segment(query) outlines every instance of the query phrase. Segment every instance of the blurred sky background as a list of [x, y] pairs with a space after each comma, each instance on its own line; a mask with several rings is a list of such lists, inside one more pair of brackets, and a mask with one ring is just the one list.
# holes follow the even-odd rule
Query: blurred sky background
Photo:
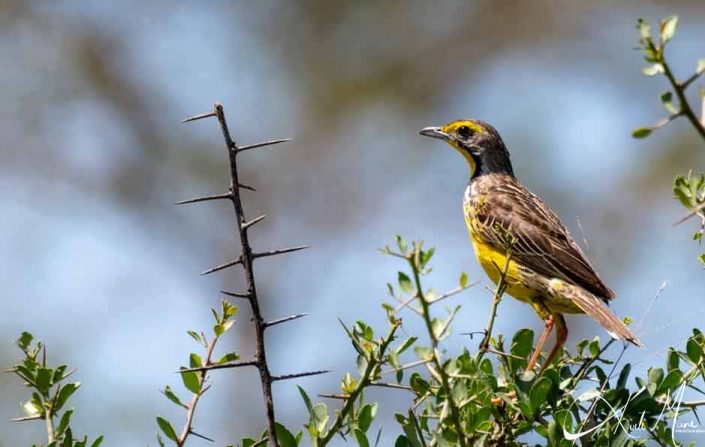
[[[701, 1], [644, 2], [490, 1], [331, 2], [0, 1], [0, 282], [0, 367], [7, 368], [20, 356], [12, 341], [25, 329], [47, 343], [50, 362], [68, 362], [83, 385], [73, 401], [75, 432], [106, 435], [105, 446], [155, 445], [157, 413], [182, 423], [182, 414], [157, 391], [168, 384], [181, 386], [175, 371], [195, 345], [184, 331], [211, 327], [210, 307], [219, 305], [219, 289], [238, 289], [242, 282], [237, 268], [203, 278], [198, 272], [238, 255], [231, 208], [226, 202], [174, 207], [175, 200], [224, 191], [227, 184], [226, 154], [215, 120], [181, 125], [182, 118], [211, 110], [214, 101], [223, 101], [233, 134], [242, 143], [293, 136], [294, 142], [241, 156], [241, 179], [259, 190], [244, 193], [247, 216], [269, 215], [251, 234], [257, 250], [309, 243], [312, 250], [257, 263], [258, 284], [266, 318], [309, 311], [310, 317], [267, 331], [268, 354], [274, 374], [333, 368], [334, 374], [297, 381], [312, 394], [336, 391], [342, 373], [353, 368], [354, 352], [335, 318], [351, 322], [362, 318], [383, 331], [386, 284], [403, 265], [375, 251], [398, 233], [437, 246], [434, 272], [427, 284], [441, 290], [455, 287], [461, 270], [488, 284], [474, 259], [462, 217], [461, 203], [468, 167], [450, 147], [418, 136], [418, 129], [463, 117], [481, 118], [496, 125], [510, 149], [518, 178], [555, 208], [579, 240], [587, 239], [587, 254], [619, 297], [612, 306], [618, 315], [631, 315], [646, 350], [630, 349], [625, 356], [638, 370], [663, 362], [664, 347], [683, 344], [691, 329], [703, 321], [704, 272], [695, 259], [700, 249], [690, 239], [695, 223], [670, 227], [684, 211], [670, 196], [673, 175], [705, 167], [705, 147], [685, 121], [677, 121], [646, 140], [632, 140], [631, 129], [656, 122], [664, 113], [657, 99], [666, 81], [642, 76], [635, 21], [642, 16], [653, 22], [671, 13], [681, 16], [679, 31], [668, 49], [676, 71], [686, 77], [705, 54], [705, 7]], [[264, 429], [259, 383], [253, 369], [214, 373], [214, 388], [202, 402], [195, 426], [222, 446]], [[0, 375], [0, 446], [29, 445], [45, 437], [42, 423], [10, 424], [27, 392], [10, 373]], [[479, 287], [454, 300], [464, 305], [446, 345], [452, 351], [478, 343], [458, 334], [484, 328], [491, 294]], [[541, 329], [542, 324], [528, 306], [506, 299], [501, 305], [496, 329], [508, 335], [525, 326]], [[279, 419], [294, 427], [307, 417], [292, 381], [274, 384]], [[248, 357], [253, 345], [248, 313], [243, 306], [237, 327], [225, 342]], [[605, 332], [585, 317], [571, 317], [569, 344]], [[408, 402], [406, 395], [387, 389], [375, 395], [388, 417]], [[644, 310], [664, 281], [669, 283], [647, 316]], [[386, 437], [398, 432], [391, 419], [386, 419]], [[420, 326], [408, 315], [409, 332]]]

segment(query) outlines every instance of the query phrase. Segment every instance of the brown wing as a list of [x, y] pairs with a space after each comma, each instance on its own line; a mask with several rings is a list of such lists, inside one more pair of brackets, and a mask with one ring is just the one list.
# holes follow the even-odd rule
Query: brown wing
[[476, 208], [476, 215], [479, 225], [476, 231], [485, 241], [500, 249], [506, 247], [509, 239], [513, 241], [511, 251], [514, 260], [538, 274], [567, 281], [584, 289], [607, 301], [616, 295], [604, 284], [556, 214], [536, 196], [516, 182], [502, 182], [491, 187], [487, 194], [483, 194], [484, 204]]

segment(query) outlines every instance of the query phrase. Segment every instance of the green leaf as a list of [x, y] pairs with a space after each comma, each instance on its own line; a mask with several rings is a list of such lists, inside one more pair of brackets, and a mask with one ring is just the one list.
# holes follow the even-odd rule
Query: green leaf
[[678, 16], [671, 16], [662, 20], [660, 23], [659, 29], [662, 45], [664, 45], [674, 36], [677, 26], [678, 20]]
[[71, 409], [65, 412], [62, 416], [58, 425], [56, 429], [56, 433], [59, 435], [66, 431], [67, 427], [68, 429], [70, 425], [70, 420], [73, 414], [73, 410]]
[[362, 447], [369, 447], [369, 442], [366, 435], [363, 431], [359, 429], [355, 429], [354, 431], [354, 435], [356, 439], [359, 446]]
[[292, 433], [283, 425], [279, 423], [275, 423], [275, 427], [276, 437], [278, 442], [281, 447], [297, 447], [298, 443], [296, 439]]
[[642, 69], [642, 73], [647, 76], [654, 76], [659, 74], [664, 73], [664, 68], [662, 64], [660, 63], [656, 63], [649, 66], [643, 67]]
[[55, 404], [53, 409], [55, 413], [59, 411], [65, 404], [70, 397], [80, 386], [80, 382], [75, 382], [71, 383], [68, 383], [62, 386], [57, 394]]
[[185, 408], [186, 407], [181, 401], [178, 397], [173, 391], [170, 386], [166, 386], [164, 390], [161, 391], [168, 399], [177, 405], [178, 405]]
[[669, 394], [675, 391], [676, 388], [680, 386], [683, 379], [683, 374], [680, 370], [676, 369], [671, 371], [670, 371], [660, 384], [657, 389], [656, 394], [665, 393]]
[[190, 356], [190, 360], [189, 365], [190, 363], [190, 368], [199, 368], [203, 366], [201, 357], [197, 354], [195, 353], [191, 353]]
[[167, 438], [177, 443], [178, 439], [176, 433], [170, 422], [158, 415], [156, 419], [159, 427]]
[[408, 248], [407, 243], [402, 239], [403, 238], [399, 235], [396, 236], [396, 241], [399, 249], [402, 254], [406, 254], [407, 248]]
[[588, 348], [590, 352], [590, 353], [593, 357], [597, 357], [599, 353], [600, 349], [600, 340], [599, 336], [597, 336], [589, 343]]
[[403, 291], [408, 294], [411, 294], [413, 291], [413, 287], [412, 283], [410, 279], [406, 274], [402, 272], [398, 272], [398, 282], [401, 289]]
[[422, 251], [421, 256], [421, 267], [424, 267], [430, 260], [435, 252], [435, 247], [432, 247], [425, 251]]
[[664, 371], [660, 368], [649, 368], [648, 372], [647, 387], [649, 390], [653, 389], [653, 391], [650, 391], [653, 396], [656, 390], [663, 380], [664, 376]]
[[468, 276], [466, 272], [462, 272], [459, 280], [459, 284], [461, 288], [466, 288], [468, 285]]
[[228, 301], [223, 299], [222, 304], [222, 310], [223, 320], [227, 320], [234, 316], [237, 312], [237, 307], [233, 305]]
[[94, 441], [91, 445], [91, 447], [98, 447], [101, 445], [104, 438], [102, 434], [101, 436], [100, 436], [94, 440]]
[[702, 348], [692, 336], [688, 341], [686, 345], [686, 352], [688, 357], [694, 364], [698, 364], [701, 359], [703, 355], [703, 351]]
[[411, 443], [408, 438], [407, 438], [403, 435], [399, 435], [395, 442], [394, 447], [416, 447]]
[[668, 370], [670, 371], [675, 369], [679, 369], [680, 367], [680, 357], [676, 351], [672, 348], [669, 348], [667, 359]]
[[238, 361], [240, 357], [237, 353], [233, 352], [229, 352], [220, 357], [215, 363], [217, 364], [221, 364]]
[[530, 391], [529, 396], [530, 403], [531, 407], [531, 411], [532, 415], [536, 415], [541, 406], [546, 404], [547, 398], [552, 387], [552, 381], [546, 377], [542, 377], [536, 382], [535, 382]]
[[696, 199], [692, 194], [691, 185], [690, 179], [686, 179], [683, 175], [677, 175], [674, 180], [673, 191], [675, 199], [676, 198], [680, 201], [682, 205], [689, 209], [693, 208], [697, 204]]
[[676, 108], [673, 103], [673, 93], [670, 91], [665, 91], [660, 95], [660, 99], [664, 108], [671, 114], [676, 114], [680, 111]]
[[409, 348], [417, 339], [417, 337], [409, 337], [401, 344], [396, 350], [397, 355], [401, 354]]
[[309, 414], [313, 414], [313, 410], [312, 403], [308, 395], [302, 387], [297, 385], [298, 390], [302, 398], [309, 413]]
[[651, 128], [643, 127], [645, 128], [638, 128], [633, 130], [632, 132], [632, 136], [633, 138], [642, 139], [647, 137], [652, 133], [653, 129]]
[[188, 333], [187, 334], [193, 338], [196, 342], [205, 347], [207, 345], [205, 341], [201, 336], [200, 334], [195, 331], [190, 330], [186, 332]]
[[31, 333], [25, 331], [21, 333], [20, 337], [16, 340], [16, 344], [24, 351], [28, 350], [29, 347], [32, 342], [34, 337]]
[[367, 432], [376, 414], [377, 410], [377, 404], [365, 404], [360, 410], [358, 414], [358, 427], [363, 433]]
[[[188, 390], [194, 394], [200, 393], [200, 380], [197, 373], [192, 371], [182, 371], [181, 375], [183, 383], [187, 390]], [[187, 369], [182, 367], [181, 369]]]
[[528, 356], [532, 352], [533, 336], [533, 331], [527, 328], [525, 328], [520, 330], [514, 335], [510, 351], [511, 351], [511, 354], [524, 358]]
[[42, 394], [48, 394], [49, 388], [53, 385], [52, 378], [53, 380], [54, 371], [49, 368], [41, 367], [37, 370], [35, 382], [37, 390]]
[[617, 387], [618, 389], [622, 389], [626, 388], [627, 381], [631, 370], [631, 364], [627, 363], [622, 369], [619, 376], [617, 383]]

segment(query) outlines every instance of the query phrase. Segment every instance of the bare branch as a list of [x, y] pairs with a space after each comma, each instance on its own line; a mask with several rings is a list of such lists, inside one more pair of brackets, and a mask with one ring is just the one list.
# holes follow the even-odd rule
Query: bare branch
[[207, 196], [203, 196], [191, 199], [183, 200], [175, 203], [177, 205], [188, 204], [207, 201], [232, 199], [232, 193], [224, 193], [222, 194], [213, 195]]
[[214, 440], [210, 438], [200, 434], [192, 430], [191, 429], [190, 434], [194, 436], [211, 442], [215, 442]]
[[225, 269], [239, 264], [243, 264], [244, 262], [242, 255], [237, 259], [232, 261], [230, 261], [207, 270], [201, 273], [201, 275], [206, 275]]
[[177, 372], [179, 373], [190, 372], [202, 372], [219, 369], [227, 369], [244, 367], [251, 366], [258, 366], [257, 360], [252, 360], [250, 361], [241, 361], [231, 362], [219, 364], [206, 364], [206, 366], [193, 368], [183, 369]]
[[280, 139], [272, 140], [254, 144], [243, 146], [238, 147], [236, 151], [241, 152], [253, 149], [277, 144], [291, 141], [291, 138]]
[[252, 256], [255, 259], [263, 257], [274, 256], [292, 252], [294, 252], [310, 248], [309, 244], [304, 246], [300, 246], [282, 249], [273, 250], [271, 251], [259, 253], [253, 253]]
[[693, 208], [693, 209], [675, 222], [674, 221], [673, 226], [676, 226], [681, 224], [696, 215], [705, 211], [705, 202], [694, 208]]
[[243, 229], [247, 229], [252, 226], [265, 219], [266, 217], [266, 215], [262, 215], [258, 217], [242, 224], [242, 227]]
[[332, 399], [343, 400], [349, 399], [350, 395], [340, 394], [329, 394], [321, 393], [317, 395], [319, 396], [319, 397]]
[[206, 113], [192, 116], [185, 119], [180, 122], [185, 123], [212, 117], [216, 116], [215, 112], [210, 112]]
[[221, 290], [220, 293], [233, 297], [246, 299], [250, 299], [250, 295], [247, 293], [236, 292]]
[[272, 381], [278, 381], [287, 380], [304, 377], [324, 374], [332, 372], [329, 370], [318, 370], [320, 371], [315, 371], [299, 373], [285, 375], [279, 376], [272, 376]]
[[276, 325], [297, 319], [304, 317], [308, 315], [308, 313], [304, 313], [300, 314], [296, 314], [289, 316], [270, 321], [264, 323], [265, 328], [271, 327]]

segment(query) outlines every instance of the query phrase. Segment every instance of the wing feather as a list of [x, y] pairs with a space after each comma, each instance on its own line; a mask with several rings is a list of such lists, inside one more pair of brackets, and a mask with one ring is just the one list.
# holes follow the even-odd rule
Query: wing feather
[[483, 204], [474, 208], [476, 225], [475, 232], [486, 242], [500, 249], [512, 245], [512, 257], [525, 267], [539, 274], [552, 278], [562, 279], [580, 287], [608, 301], [614, 297], [614, 293], [607, 287], [595, 271], [584, 254], [555, 213], [536, 196], [517, 183], [508, 184], [504, 183], [483, 194]]

